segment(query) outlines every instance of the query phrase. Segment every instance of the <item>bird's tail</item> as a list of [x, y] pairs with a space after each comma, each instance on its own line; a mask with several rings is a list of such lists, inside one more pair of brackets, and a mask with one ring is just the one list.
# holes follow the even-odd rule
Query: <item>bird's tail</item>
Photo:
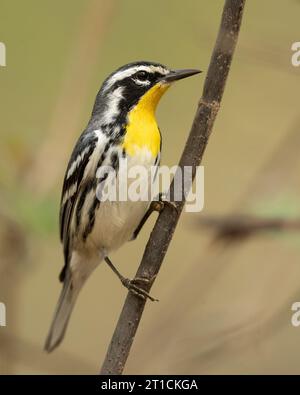
[[50, 352], [54, 349], [60, 344], [64, 337], [71, 314], [73, 309], [81, 287], [73, 286], [72, 281], [71, 275], [66, 276], [63, 287], [57, 305], [52, 323], [44, 347], [47, 352]]

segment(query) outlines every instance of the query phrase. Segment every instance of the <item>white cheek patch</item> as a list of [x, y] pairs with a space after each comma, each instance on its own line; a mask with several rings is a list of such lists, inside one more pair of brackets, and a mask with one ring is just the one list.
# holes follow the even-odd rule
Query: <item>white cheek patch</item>
[[112, 123], [119, 114], [119, 104], [122, 99], [123, 99], [123, 89], [122, 87], [118, 87], [112, 92], [107, 96], [107, 108], [103, 113], [101, 122], [103, 125], [107, 124]]

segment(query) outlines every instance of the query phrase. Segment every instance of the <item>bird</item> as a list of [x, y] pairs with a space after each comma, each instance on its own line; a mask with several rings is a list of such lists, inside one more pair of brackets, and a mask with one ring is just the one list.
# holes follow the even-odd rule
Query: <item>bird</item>
[[[76, 143], [67, 166], [63, 183], [59, 214], [60, 236], [63, 247], [64, 265], [59, 277], [62, 284], [62, 289], [44, 347], [47, 352], [54, 350], [63, 340], [71, 314], [80, 291], [88, 277], [102, 261], [106, 262], [118, 277], [123, 285], [138, 296], [155, 300], [140, 286], [145, 279], [130, 280], [121, 275], [110, 259], [110, 253], [121, 247], [124, 243], [137, 237], [140, 230], [151, 212], [151, 200], [140, 201], [122, 200], [113, 201], [100, 199], [105, 187], [109, 179], [118, 182], [119, 188], [128, 188], [125, 183], [126, 171], [134, 166], [143, 166], [149, 174], [151, 168], [159, 168], [162, 142], [161, 135], [155, 116], [155, 110], [162, 96], [174, 82], [198, 74], [201, 70], [191, 69], [171, 69], [160, 63], [145, 61], [139, 61], [124, 65], [109, 75], [104, 81], [96, 97], [89, 122]], [[153, 182], [153, 177], [147, 176], [144, 184], [145, 188]]]

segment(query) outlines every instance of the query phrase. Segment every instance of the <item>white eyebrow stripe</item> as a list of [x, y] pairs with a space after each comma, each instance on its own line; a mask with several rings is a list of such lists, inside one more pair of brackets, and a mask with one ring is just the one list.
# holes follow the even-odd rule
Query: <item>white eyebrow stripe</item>
[[169, 73], [169, 70], [166, 69], [160, 66], [152, 66], [142, 65], [140, 66], [134, 66], [128, 69], [123, 70], [116, 73], [109, 78], [105, 84], [103, 91], [105, 92], [106, 91], [118, 81], [119, 81], [125, 78], [129, 77], [139, 71], [146, 71], [152, 73], [158, 72], [159, 73], [165, 75]]

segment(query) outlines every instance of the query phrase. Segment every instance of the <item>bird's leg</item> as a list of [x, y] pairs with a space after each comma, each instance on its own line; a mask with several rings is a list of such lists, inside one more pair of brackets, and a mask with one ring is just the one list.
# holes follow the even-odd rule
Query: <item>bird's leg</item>
[[141, 278], [137, 277], [132, 280], [129, 279], [124, 277], [117, 269], [113, 264], [107, 255], [104, 259], [105, 261], [112, 270], [118, 277], [120, 280], [123, 286], [125, 286], [128, 290], [144, 300], [148, 298], [152, 301], [157, 301], [159, 300], [152, 297], [152, 296], [143, 289], [137, 286], [136, 284], [141, 283], [145, 283], [147, 284], [151, 281], [145, 278]]
[[133, 233], [131, 240], [135, 240], [146, 222], [150, 216], [155, 211], [152, 206], [151, 208], [153, 202], [152, 201], [148, 209], [141, 220], [139, 224]]
[[159, 192], [158, 198], [152, 201], [147, 211], [143, 217], [139, 224], [135, 230], [131, 239], [131, 240], [135, 240], [146, 222], [152, 213], [156, 211], [157, 212], [161, 212], [164, 208], [167, 205], [171, 207], [173, 209], [177, 211], [178, 209], [175, 203], [168, 200], [163, 199], [164, 194], [160, 193]]

